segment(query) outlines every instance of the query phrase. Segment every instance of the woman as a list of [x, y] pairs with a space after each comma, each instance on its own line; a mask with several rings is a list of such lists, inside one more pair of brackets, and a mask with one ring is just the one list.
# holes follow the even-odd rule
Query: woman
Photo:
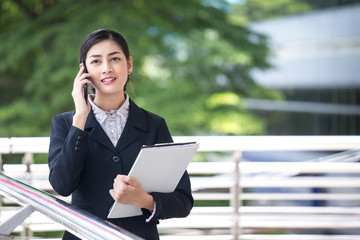
[[[89, 73], [84, 73], [85, 67], [80, 64], [80, 70], [74, 80], [72, 95], [75, 106], [75, 111], [63, 113], [54, 117], [52, 121], [48, 164], [50, 169], [49, 180], [55, 191], [61, 195], [66, 196], [72, 194], [72, 204], [77, 206], [101, 218], [109, 221], [145, 239], [159, 239], [157, 228], [160, 219], [176, 217], [186, 217], [190, 212], [193, 206], [189, 176], [186, 171], [173, 193], [146, 193], [138, 182], [127, 175], [143, 145], [172, 142], [172, 138], [164, 119], [137, 106], [125, 92], [129, 77], [133, 69], [133, 61], [126, 40], [117, 32], [103, 28], [92, 33], [83, 41], [80, 50], [80, 63], [84, 61]], [[107, 219], [107, 215], [114, 201], [134, 205], [142, 209], [142, 215], [127, 218]], [[86, 102], [82, 90], [85, 83], [91, 85], [95, 91]], [[66, 231], [62, 239], [79, 239]]]

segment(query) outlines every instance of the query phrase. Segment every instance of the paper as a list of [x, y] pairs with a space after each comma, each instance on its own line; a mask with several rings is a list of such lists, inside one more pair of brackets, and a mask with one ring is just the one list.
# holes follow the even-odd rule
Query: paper
[[[152, 145], [147, 145], [143, 146], [136, 159], [131, 170], [130, 170], [129, 175], [138, 181], [146, 192], [173, 192], [198, 148], [200, 144], [193, 142], [189, 143], [171, 143]], [[115, 202], [109, 212], [108, 218], [118, 218], [142, 215], [141, 209], [132, 205], [128, 205]]]

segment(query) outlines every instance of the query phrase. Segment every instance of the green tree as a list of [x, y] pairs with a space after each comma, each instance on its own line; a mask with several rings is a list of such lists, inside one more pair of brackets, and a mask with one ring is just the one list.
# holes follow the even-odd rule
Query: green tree
[[322, 9], [326, 8], [337, 7], [351, 4], [360, 3], [360, 0], [273, 0], [269, 1], [259, 0], [239, 0], [234, 2], [231, 17], [232, 21], [240, 25], [246, 25], [248, 22], [266, 19], [275, 18], [312, 11], [318, 9]]
[[134, 68], [128, 93], [141, 106], [166, 118], [170, 129], [174, 135], [201, 134], [263, 134], [264, 123], [241, 108], [241, 99], [245, 97], [279, 98], [277, 94], [255, 84], [249, 73], [252, 68], [268, 68], [267, 58], [268, 52], [266, 37], [250, 31], [245, 26], [238, 24], [230, 18], [231, 6], [227, 1], [175, 0], [161, 1], [129, 0], [86, 1], [50, 0], [1, 0], [0, 29], [0, 55], [3, 60], [0, 64], [0, 137], [21, 136], [48, 136], [52, 117], [60, 112], [73, 110], [73, 102], [71, 96], [72, 82], [79, 68], [78, 58], [79, 44], [92, 31], [101, 28], [109, 28], [119, 31], [127, 38], [134, 61]]

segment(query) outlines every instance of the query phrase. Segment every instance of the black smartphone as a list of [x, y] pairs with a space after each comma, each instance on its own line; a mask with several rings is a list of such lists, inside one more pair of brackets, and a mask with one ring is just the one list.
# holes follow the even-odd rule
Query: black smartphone
[[[88, 100], [88, 84], [84, 84], [83, 89], [84, 98], [87, 104]], [[83, 74], [84, 73], [88, 73], [85, 63], [85, 61], [82, 61], [82, 65], [84, 68]]]

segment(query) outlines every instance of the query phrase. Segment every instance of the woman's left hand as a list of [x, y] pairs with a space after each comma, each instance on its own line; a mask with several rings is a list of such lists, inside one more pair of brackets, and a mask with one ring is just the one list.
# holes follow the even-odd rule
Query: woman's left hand
[[125, 204], [134, 205], [140, 208], [145, 208], [153, 212], [154, 204], [154, 200], [152, 196], [144, 191], [140, 183], [133, 178], [129, 176], [123, 175], [119, 175], [114, 179], [113, 188], [109, 192], [113, 199], [117, 202]]

